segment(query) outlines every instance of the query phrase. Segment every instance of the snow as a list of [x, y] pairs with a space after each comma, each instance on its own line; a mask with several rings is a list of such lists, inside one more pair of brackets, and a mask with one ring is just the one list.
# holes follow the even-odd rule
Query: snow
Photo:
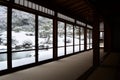
[[17, 41], [17, 45], [22, 45], [24, 41], [28, 41], [32, 42], [33, 45], [35, 45], [35, 36], [27, 36], [25, 35], [29, 32], [20, 31], [22, 32], [16, 32], [12, 31], [12, 39], [15, 39]]
[[7, 61], [0, 61], [0, 70], [4, 70], [7, 69]]
[[58, 57], [65, 55], [64, 50], [65, 52], [65, 47], [60, 47], [62, 48], [58, 48]]
[[35, 63], [35, 57], [30, 57], [26, 58], [23, 58], [15, 60], [12, 60], [12, 67], [16, 67], [28, 64], [33, 63]]
[[52, 59], [53, 57], [53, 49], [50, 49], [46, 50], [39, 50], [39, 61], [47, 60], [48, 59]]
[[73, 46], [69, 46], [71, 47], [66, 47], [66, 54], [69, 54], [73, 53]]
[[75, 46], [75, 52], [78, 52], [79, 50], [79, 46]]

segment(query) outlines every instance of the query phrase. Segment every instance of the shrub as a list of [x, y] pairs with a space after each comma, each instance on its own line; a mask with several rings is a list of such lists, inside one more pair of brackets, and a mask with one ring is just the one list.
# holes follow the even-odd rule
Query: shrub
[[32, 46], [32, 42], [30, 41], [24, 41], [22, 45], [24, 49], [25, 48], [31, 48]]

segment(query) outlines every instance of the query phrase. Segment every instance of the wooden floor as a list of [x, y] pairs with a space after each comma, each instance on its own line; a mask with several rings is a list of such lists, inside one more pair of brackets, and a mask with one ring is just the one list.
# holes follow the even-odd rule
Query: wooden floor
[[96, 71], [92, 71], [94, 72], [89, 76], [87, 80], [120, 80], [120, 71], [119, 73], [120, 69], [120, 53], [109, 53], [111, 54], [107, 56], [107, 58], [102, 62], [104, 63], [101, 63], [99, 67], [94, 70]]
[[[0, 75], [0, 80], [75, 80], [79, 78], [77, 77], [79, 77], [91, 67], [92, 67], [93, 57], [93, 51], [91, 50], [89, 51], [83, 52], [79, 54], [78, 54], [65, 58], [55, 61], [48, 63], [38, 66], [24, 70], [23, 70], [9, 74], [1, 76]], [[104, 52], [103, 54], [101, 50], [101, 60], [102, 58], [104, 54]], [[90, 80], [92, 79], [87, 79]]]

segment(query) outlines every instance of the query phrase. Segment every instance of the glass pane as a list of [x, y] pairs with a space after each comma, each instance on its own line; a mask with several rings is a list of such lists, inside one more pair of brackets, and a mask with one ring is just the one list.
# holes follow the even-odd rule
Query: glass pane
[[92, 44], [90, 44], [90, 48], [92, 48]]
[[65, 55], [65, 49], [64, 51], [65, 47], [65, 24], [62, 22], [58, 21], [58, 56], [61, 56]]
[[32, 4], [29, 0], [29, 4], [28, 7], [31, 8], [32, 6]]
[[100, 47], [104, 47], [104, 32], [100, 32]]
[[26, 0], [24, 2], [24, 6], [28, 7], [28, 1]]
[[13, 52], [12, 55], [12, 65], [13, 63], [12, 67], [16, 67], [28, 64], [36, 62], [35, 61], [35, 53], [34, 55], [35, 51], [24, 51], [22, 52]]
[[91, 30], [87, 29], [87, 49], [91, 48], [89, 47], [90, 45], [90, 31]]
[[32, 8], [35, 9], [36, 4], [34, 3], [32, 3]]
[[23, 5], [23, 0], [20, 0], [20, 4]]
[[67, 24], [66, 27], [66, 45], [73, 45], [73, 26], [69, 24]]
[[81, 27], [80, 30], [80, 41], [81, 43], [80, 42], [81, 46], [81, 50], [84, 50], [84, 28]]
[[92, 30], [90, 30], [90, 43], [92, 43]]
[[[66, 50], [67, 48], [66, 52], [67, 50], [66, 54], [74, 53], [73, 52], [73, 25], [69, 24], [66, 24], [66, 43], [67, 47]], [[68, 48], [68, 46], [69, 46], [69, 47]]]
[[90, 48], [92, 48], [92, 30], [90, 30]]
[[39, 11], [42, 11], [42, 7], [40, 5], [39, 7]]
[[19, 4], [19, 0], [15, 0], [15, 3], [18, 4]]
[[87, 44], [91, 43], [89, 42], [90, 40], [89, 41], [90, 37], [90, 33], [88, 28], [87, 31]]
[[77, 25], [75, 28], [74, 35], [75, 39], [74, 37], [75, 45], [78, 44], [79, 44], [79, 33], [80, 35], [79, 31], [79, 27]]
[[8, 69], [7, 68], [7, 7], [5, 7], [0, 5], [0, 65], [3, 65], [1, 66], [0, 66], [0, 70]]
[[81, 45], [81, 51], [85, 50], [84, 49], [84, 45]]
[[3, 65], [1, 66], [0, 66], [0, 70], [8, 69], [7, 68], [7, 53], [2, 53], [4, 54], [0, 53], [0, 65]]
[[38, 25], [39, 24], [38, 34], [38, 38], [39, 50], [39, 61], [45, 60], [53, 58], [53, 20], [45, 17], [39, 16], [38, 23], [39, 21]]
[[79, 50], [79, 45], [75, 45], [75, 52], [78, 52]]
[[73, 46], [67, 46], [66, 49], [66, 54], [72, 54], [73, 52]]
[[79, 27], [77, 26], [75, 26], [74, 31], [74, 35], [75, 47], [74, 45], [75, 51], [73, 52], [78, 52], [79, 50], [80, 38], [80, 34]]
[[[35, 62], [35, 49], [34, 51], [35, 47], [35, 15], [25, 12], [13, 9], [12, 12], [12, 63], [13, 67], [19, 66]], [[27, 51], [24, 51], [25, 50]], [[29, 51], [30, 50], [32, 51]], [[21, 51], [23, 52], [20, 52]], [[24, 62], [26, 63], [23, 63]]]
[[36, 3], [36, 10], [38, 10], [38, 5]]
[[90, 47], [89, 43], [88, 45], [87, 43], [87, 49], [91, 48]]

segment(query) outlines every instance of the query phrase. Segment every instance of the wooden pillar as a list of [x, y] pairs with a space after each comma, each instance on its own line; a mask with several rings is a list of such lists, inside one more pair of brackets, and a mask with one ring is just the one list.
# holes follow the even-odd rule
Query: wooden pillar
[[104, 21], [104, 52], [105, 52], [109, 53], [111, 50], [111, 32], [110, 27], [106, 21]]
[[97, 14], [94, 14], [94, 18], [93, 27], [93, 66], [95, 67], [99, 65], [100, 61], [100, 54], [99, 41], [99, 34], [100, 36], [99, 31], [99, 18]]
[[58, 40], [57, 36], [58, 28], [57, 24], [58, 26], [57, 19], [57, 12], [55, 12], [55, 15], [53, 21], [53, 59], [55, 60], [59, 59], [57, 57], [57, 38]]
[[87, 23], [84, 29], [84, 50], [87, 50]]
[[38, 15], [36, 13], [35, 18], [35, 60], [37, 64], [38, 60], [38, 48], [39, 50], [38, 45], [39, 45], [38, 42], [38, 29], [39, 31], [38, 24]]
[[[11, 34], [12, 28], [12, 8], [10, 6], [10, 4], [7, 11], [7, 66], [10, 71], [12, 68], [12, 49], [11, 44], [12, 46], [11, 42], [12, 44], [12, 32]], [[12, 3], [12, 0], [11, 1]]]
[[75, 23], [73, 26], [73, 54], [75, 51], [75, 39], [74, 41], [75, 37]]
[[65, 23], [65, 27], [64, 25], [65, 33], [65, 37], [64, 35], [65, 41], [64, 40], [65, 46], [65, 57], [67, 52], [66, 49], [66, 44], [67, 46], [66, 41], [67, 40], [66, 37], [67, 34], [66, 29], [66, 21]]

